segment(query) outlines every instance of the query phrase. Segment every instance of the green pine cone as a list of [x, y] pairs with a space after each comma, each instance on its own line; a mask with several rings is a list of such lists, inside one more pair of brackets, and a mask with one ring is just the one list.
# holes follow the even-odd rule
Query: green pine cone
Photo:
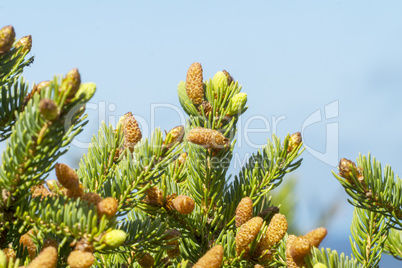
[[218, 92], [223, 91], [228, 85], [228, 79], [224, 72], [220, 71], [213, 76], [212, 83], [215, 91]]
[[127, 234], [122, 230], [113, 230], [105, 234], [105, 241], [104, 239], [105, 244], [109, 246], [110, 247], [117, 247], [121, 245], [125, 240], [127, 236]]
[[247, 94], [245, 93], [239, 93], [235, 95], [232, 98], [229, 103], [229, 108], [228, 115], [234, 115], [238, 114], [242, 112], [246, 104], [247, 100]]
[[75, 98], [79, 98], [82, 102], [86, 102], [90, 100], [92, 98], [96, 91], [96, 84], [94, 83], [88, 82], [90, 83], [85, 83], [80, 85], [79, 89], [75, 95]]

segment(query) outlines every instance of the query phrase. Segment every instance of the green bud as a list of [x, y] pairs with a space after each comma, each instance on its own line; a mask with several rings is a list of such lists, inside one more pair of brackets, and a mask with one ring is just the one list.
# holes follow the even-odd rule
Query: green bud
[[321, 263], [317, 263], [312, 267], [315, 268], [327, 268], [327, 266], [325, 264]]
[[219, 91], [228, 86], [228, 79], [224, 72], [220, 71], [219, 70], [214, 76], [212, 80], [213, 88], [214, 86], [215, 91]]
[[86, 102], [90, 100], [92, 98], [96, 91], [96, 84], [94, 83], [83, 83], [85, 84], [81, 84], [81, 85], [75, 96], [81, 100], [82, 102]]
[[32, 39], [31, 35], [29, 35], [21, 38], [15, 46], [17, 48], [23, 47], [21, 49], [22, 54], [30, 51], [32, 46]]
[[55, 102], [53, 100], [49, 99], [42, 99], [39, 104], [39, 108], [40, 112], [43, 117], [44, 118], [49, 121], [53, 121], [59, 117], [59, 112], [60, 112], [59, 108]]
[[3, 251], [0, 248], [0, 268], [6, 268], [7, 266], [7, 260], [5, 255]]
[[232, 98], [229, 103], [229, 108], [228, 115], [235, 115], [241, 112], [244, 108], [246, 104], [247, 100], [247, 94], [245, 93], [239, 93], [235, 95]]
[[125, 240], [127, 236], [127, 234], [122, 230], [113, 230], [105, 234], [104, 240], [105, 244], [109, 246], [110, 247], [117, 247], [121, 245]]
[[13, 26], [9, 25], [10, 26], [6, 26], [1, 29], [0, 30], [0, 55], [7, 53], [12, 47], [13, 44], [15, 39], [15, 32]]
[[80, 87], [81, 81], [80, 75], [77, 68], [75, 68], [70, 71], [67, 74], [64, 78], [62, 83], [62, 87], [61, 87], [63, 91], [68, 91], [69, 89], [69, 94], [66, 98], [70, 100], [73, 99], [75, 96]]

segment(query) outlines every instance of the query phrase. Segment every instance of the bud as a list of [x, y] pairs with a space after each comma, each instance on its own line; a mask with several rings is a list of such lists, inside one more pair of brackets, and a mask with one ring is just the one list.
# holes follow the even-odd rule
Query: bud
[[100, 196], [96, 193], [89, 192], [82, 195], [81, 199], [87, 202], [96, 206], [102, 201], [102, 197]]
[[0, 30], [0, 56], [6, 53], [11, 49], [15, 39], [15, 32], [13, 26], [9, 25], [10, 26], [6, 26], [1, 29]]
[[114, 248], [119, 246], [126, 240], [127, 234], [122, 230], [113, 230], [105, 234], [104, 241], [107, 246], [112, 247]]
[[189, 131], [187, 135], [187, 140], [190, 142], [200, 145], [205, 148], [210, 149], [220, 149], [230, 144], [229, 140], [221, 133], [219, 131], [200, 127], [196, 127]]
[[251, 242], [255, 239], [258, 234], [258, 233], [261, 228], [263, 223], [263, 219], [259, 217], [255, 217], [243, 224], [238, 231], [235, 238], [236, 244], [236, 252], [238, 256], [245, 250], [245, 254], [242, 256], [247, 256], [248, 254], [249, 249], [248, 247]]
[[124, 147], [129, 149], [132, 153], [133, 152], [134, 146], [141, 140], [142, 136], [142, 134], [138, 124], [131, 112], [128, 112], [119, 120], [119, 124], [121, 124], [124, 134]]
[[318, 248], [318, 247], [327, 234], [327, 229], [323, 227], [321, 227], [311, 231], [305, 235], [303, 236], [309, 241], [311, 245]]
[[43, 118], [49, 121], [53, 121], [57, 119], [59, 117], [60, 111], [59, 107], [57, 105], [53, 100], [45, 98], [46, 99], [42, 99], [39, 104], [39, 109], [41, 114]]
[[189, 214], [194, 210], [195, 204], [194, 200], [190, 197], [183, 195], [178, 195], [173, 201], [173, 205], [176, 210], [181, 214], [185, 215]]
[[31, 35], [29, 35], [21, 38], [15, 46], [17, 48], [21, 48], [21, 52], [23, 53], [27, 53], [31, 50], [32, 44], [32, 39]]
[[28, 265], [28, 268], [55, 268], [57, 267], [57, 263], [58, 253], [55, 247], [47, 247]]
[[90, 100], [92, 98], [96, 91], [96, 84], [92, 83], [85, 83], [80, 85], [79, 89], [76, 94], [76, 97], [80, 99], [81, 102], [86, 102]]
[[0, 250], [0, 268], [7, 268], [7, 260], [6, 256], [2, 250]]
[[242, 225], [246, 222], [250, 220], [253, 216], [253, 203], [250, 197], [244, 197], [239, 203], [236, 209], [235, 216], [235, 223], [236, 227], [240, 227]]
[[217, 268], [221, 267], [223, 259], [224, 250], [222, 246], [220, 245], [216, 245], [212, 248], [201, 257], [193, 267], [194, 268]]
[[69, 100], [73, 99], [75, 96], [80, 87], [81, 82], [81, 78], [77, 68], [75, 68], [73, 69], [67, 73], [62, 82], [62, 83], [61, 87], [62, 91], [69, 91], [67, 98]]
[[289, 137], [289, 141], [287, 151], [288, 153], [292, 151], [299, 146], [302, 141], [301, 133], [300, 132], [296, 132]]
[[221, 71], [224, 73], [227, 78], [227, 84], [230, 86], [233, 81], [234, 83], [234, 80], [232, 76], [225, 70]]
[[169, 131], [166, 135], [167, 138], [170, 134], [170, 138], [169, 141], [167, 140], [164, 141], [164, 145], [169, 149], [177, 143], [181, 143], [183, 139], [184, 135], [184, 126], [177, 126]]
[[138, 260], [138, 264], [143, 268], [150, 268], [154, 267], [154, 259], [152, 255], [148, 253], [146, 253]]
[[41, 89], [46, 87], [49, 86], [50, 82], [51, 81], [43, 81], [33, 87], [32, 91], [24, 98], [24, 106], [26, 106], [26, 105], [31, 98], [32, 98], [35, 93], [40, 93]]
[[104, 215], [106, 215], [108, 219], [109, 218], [113, 217], [117, 212], [118, 210], [118, 205], [117, 200], [111, 197], [107, 197], [100, 202], [98, 203], [97, 208], [99, 218], [100, 218]]
[[151, 205], [160, 206], [160, 207], [163, 206], [163, 194], [156, 185], [155, 187], [152, 187], [147, 190], [147, 195], [144, 200], [144, 202]]
[[32, 261], [35, 258], [36, 254], [36, 250], [37, 250], [35, 245], [31, 238], [30, 234], [33, 234], [33, 232], [31, 229], [30, 231], [20, 237], [19, 243], [23, 245], [27, 249], [29, 257]]
[[77, 250], [73, 250], [69, 255], [67, 259], [67, 262], [70, 267], [71, 268], [87, 268], [91, 267], [95, 260], [95, 258], [92, 253], [88, 252], [81, 251]]
[[245, 106], [247, 101], [247, 94], [245, 93], [239, 93], [235, 95], [234, 95], [232, 99], [230, 100], [228, 105], [229, 107], [228, 115], [232, 116], [241, 113]]
[[[170, 259], [174, 259], [180, 255], [180, 252], [179, 243], [178, 239], [174, 239], [176, 240], [169, 241], [165, 244], [175, 246], [173, 247], [175, 248], [166, 250], [166, 252], [168, 256]], [[169, 240], [180, 236], [181, 234], [179, 231], [175, 230], [169, 230], [168, 232], [167, 230], [167, 235], [165, 239]]]
[[204, 92], [203, 75], [203, 71], [202, 67], [200, 63], [194, 62], [189, 68], [187, 73], [186, 82], [186, 91], [189, 98], [193, 103], [193, 104], [197, 106], [201, 104], [204, 99]]
[[197, 107], [197, 109], [200, 115], [202, 115], [202, 109], [204, 112], [204, 114], [207, 118], [213, 109], [212, 105], [207, 101], [203, 100], [205, 101], [202, 101], [201, 105]]
[[352, 177], [352, 170], [356, 170], [358, 173], [355, 163], [350, 160], [343, 158], [340, 161], [338, 169], [339, 169], [339, 175], [347, 180], [349, 183], [354, 184]]
[[327, 266], [325, 264], [321, 263], [317, 263], [312, 267], [315, 268], [327, 268]]
[[61, 185], [68, 189], [75, 189], [79, 187], [79, 179], [77, 174], [73, 169], [66, 165], [64, 164], [59, 163], [55, 164], [56, 176]]
[[212, 80], [212, 83], [215, 91], [217, 92], [221, 91], [228, 86], [228, 79], [226, 75], [223, 71], [218, 71], [214, 76]]

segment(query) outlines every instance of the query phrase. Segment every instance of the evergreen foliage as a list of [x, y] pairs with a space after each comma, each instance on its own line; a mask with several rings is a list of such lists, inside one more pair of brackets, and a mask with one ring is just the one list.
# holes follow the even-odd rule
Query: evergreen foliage
[[[334, 174], [351, 198], [349, 202], [355, 207], [351, 229], [352, 256], [348, 257], [333, 250], [316, 248], [326, 235], [326, 228], [320, 228], [300, 236], [286, 234], [288, 225], [285, 216], [279, 213], [281, 204], [271, 204], [270, 191], [280, 186], [286, 175], [299, 167], [302, 161], [300, 157], [304, 150], [300, 133], [286, 136], [283, 140], [274, 135], [261, 149], [252, 155], [246, 164], [232, 181], [228, 171], [235, 144], [238, 118], [247, 110], [247, 96], [226, 70], [218, 73], [211, 79], [204, 81], [201, 64], [195, 63], [189, 68], [186, 81], [178, 84], [178, 97], [183, 109], [189, 116], [185, 125], [174, 128], [165, 135], [156, 128], [149, 138], [143, 136], [132, 113], [125, 114], [116, 126], [102, 124], [87, 153], [81, 160], [77, 171], [57, 162], [59, 157], [66, 152], [70, 143], [86, 123], [85, 105], [94, 95], [96, 87], [94, 83], [82, 83], [77, 69], [73, 69], [64, 76], [33, 86], [28, 95], [29, 85], [21, 76], [24, 67], [33, 62], [33, 57], [27, 59], [32, 41], [29, 35], [15, 42], [14, 28], [7, 26], [0, 30], [0, 141], [7, 142], [0, 169], [0, 267], [128, 267], [378, 267], [383, 252], [401, 259], [402, 182], [387, 165], [382, 173], [381, 163], [370, 156], [360, 156], [356, 164], [343, 158], [340, 163], [340, 174]], [[56, 169], [57, 180], [45, 180]]]

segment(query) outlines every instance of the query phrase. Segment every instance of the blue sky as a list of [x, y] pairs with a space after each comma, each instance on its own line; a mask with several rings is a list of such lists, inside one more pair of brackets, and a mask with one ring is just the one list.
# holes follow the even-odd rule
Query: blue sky
[[[402, 142], [401, 107], [402, 71], [402, 1], [250, 1], [125, 1], [14, 1], [0, 1], [0, 25], [14, 25], [18, 37], [31, 34], [33, 38], [32, 55], [36, 56], [34, 64], [26, 69], [24, 75], [29, 82], [46, 80], [57, 74], [63, 74], [77, 66], [84, 81], [97, 83], [98, 89], [90, 107], [90, 122], [78, 140], [88, 142], [99, 126], [99, 120], [116, 118], [130, 110], [141, 119], [145, 128], [150, 128], [152, 115], [155, 125], [167, 130], [181, 123], [180, 118], [169, 104], [180, 107], [175, 89], [180, 80], [184, 80], [187, 69], [193, 61], [202, 62], [205, 78], [212, 77], [218, 70], [227, 69], [243, 87], [243, 91], [247, 93], [249, 109], [242, 118], [241, 127], [260, 128], [261, 133], [252, 133], [247, 137], [255, 144], [264, 144], [276, 124], [276, 133], [282, 138], [288, 133], [304, 130], [303, 137], [307, 147], [324, 154], [327, 142], [337, 148], [331, 157], [355, 159], [361, 151], [364, 155], [369, 151], [384, 164], [389, 163], [396, 173], [402, 174]], [[326, 209], [335, 203], [341, 207], [328, 227], [330, 234], [324, 246], [335, 247], [335, 240], [343, 245], [340, 251], [349, 251], [348, 240], [352, 211], [344, 191], [331, 174], [336, 168], [306, 151], [302, 167], [295, 173], [298, 178], [297, 196], [299, 205], [297, 215], [302, 230], [307, 231], [315, 227], [317, 212]], [[74, 147], [61, 161], [75, 166], [78, 158], [87, 150]], [[325, 119], [325, 105], [337, 103], [337, 115], [333, 118]], [[302, 128], [303, 124], [318, 110], [325, 120]], [[240, 157], [257, 149], [244, 142], [236, 150]], [[328, 122], [339, 129], [327, 133]], [[271, 127], [266, 131], [267, 121]]]

